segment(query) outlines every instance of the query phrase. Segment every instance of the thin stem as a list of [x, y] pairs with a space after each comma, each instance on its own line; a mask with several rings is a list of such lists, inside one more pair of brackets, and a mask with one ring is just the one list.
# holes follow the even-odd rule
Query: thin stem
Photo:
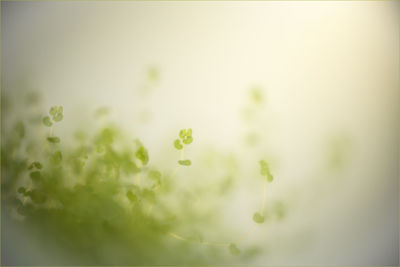
[[172, 237], [178, 240], [185, 241], [185, 242], [198, 243], [205, 245], [212, 246], [229, 246], [230, 244], [230, 243], [212, 242], [201, 241], [189, 240], [175, 233], [171, 232], [167, 233]]
[[266, 192], [267, 182], [267, 178], [265, 175], [264, 179], [264, 183], [263, 194], [262, 201], [261, 214], [265, 213], [264, 212], [265, 203], [266, 197]]
[[258, 224], [256, 223], [255, 222], [248, 232], [243, 235], [242, 237], [238, 239], [237, 243], [238, 243], [244, 240], [248, 237], [249, 237], [252, 232], [257, 228]]
[[51, 126], [49, 130], [49, 137], [52, 137], [53, 133], [53, 126]]

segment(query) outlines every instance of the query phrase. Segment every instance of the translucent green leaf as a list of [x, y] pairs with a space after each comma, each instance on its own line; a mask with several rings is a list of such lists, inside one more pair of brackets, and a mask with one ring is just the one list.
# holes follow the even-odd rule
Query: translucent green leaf
[[58, 107], [54, 106], [50, 108], [49, 113], [51, 116], [55, 116], [57, 113], [57, 108]]
[[56, 122], [58, 122], [62, 120], [63, 118], [63, 114], [59, 113], [57, 114], [54, 116], [53, 115], [53, 120]]
[[273, 180], [273, 178], [272, 174], [268, 173], [267, 177], [267, 181], [270, 182], [274, 181]]
[[188, 145], [188, 144], [192, 143], [193, 139], [191, 136], [188, 136], [183, 139], [183, 143]]
[[176, 139], [174, 142], [174, 147], [179, 150], [181, 150], [183, 147], [179, 139]]
[[192, 136], [192, 130], [190, 127], [187, 131], [186, 135], [188, 136]]
[[60, 143], [60, 138], [58, 137], [47, 137], [47, 140], [51, 143]]
[[235, 256], [240, 254], [240, 250], [237, 248], [236, 244], [232, 243], [229, 245], [229, 250], [232, 255], [236, 255]]
[[50, 108], [49, 113], [52, 117], [53, 121], [58, 122], [62, 120], [63, 118], [63, 107], [61, 106], [54, 106]]
[[255, 212], [257, 213], [254, 213], [253, 217], [253, 221], [259, 224], [260, 224], [264, 222], [264, 216], [262, 216], [259, 212]]
[[187, 130], [184, 129], [180, 130], [179, 135], [182, 140], [186, 135], [186, 131]]
[[42, 121], [45, 126], [50, 127], [54, 124], [52, 123], [50, 118], [49, 116], [45, 116]]
[[181, 165], [186, 166], [190, 166], [191, 165], [191, 161], [189, 160], [180, 160], [177, 162]]
[[144, 146], [142, 146], [137, 150], [136, 154], [136, 158], [137, 158], [142, 161], [143, 165], [146, 165], [148, 163], [149, 159], [148, 153]]
[[33, 181], [37, 181], [40, 180], [40, 171], [35, 171], [30, 173], [30, 177]]

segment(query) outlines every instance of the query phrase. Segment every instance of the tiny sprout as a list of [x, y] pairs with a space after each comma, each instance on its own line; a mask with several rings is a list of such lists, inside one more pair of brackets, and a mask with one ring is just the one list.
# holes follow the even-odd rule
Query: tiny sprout
[[179, 136], [182, 140], [186, 135], [186, 131], [187, 130], [184, 129], [180, 130], [179, 135]]
[[30, 178], [34, 181], [38, 181], [40, 178], [40, 171], [35, 171], [30, 173]]
[[253, 217], [253, 221], [259, 224], [260, 224], [264, 222], [264, 216], [262, 216], [259, 212], [255, 212], [257, 213], [254, 213]]
[[189, 160], [180, 160], [177, 162], [181, 165], [186, 166], [190, 166], [191, 165], [191, 161]]
[[179, 139], [176, 139], [174, 142], [174, 147], [179, 150], [183, 149], [183, 147]]
[[50, 127], [54, 124], [52, 123], [49, 116], [45, 116], [42, 121], [45, 126]]
[[60, 138], [58, 137], [47, 137], [47, 140], [51, 143], [60, 143]]
[[260, 171], [261, 175], [266, 176], [267, 176], [267, 180], [270, 182], [272, 182], [273, 178], [272, 174], [270, 172], [269, 167], [266, 161], [265, 160], [261, 160], [259, 161], [260, 167]]
[[192, 129], [190, 128], [188, 129], [182, 129], [179, 133], [179, 137], [183, 140], [181, 141], [185, 144], [189, 144], [192, 143], [193, 139], [192, 134]]
[[149, 159], [148, 153], [144, 146], [140, 146], [136, 153], [136, 158], [138, 158], [145, 166], [148, 163]]
[[229, 250], [232, 255], [236, 255], [235, 256], [240, 254], [240, 250], [237, 248], [236, 244], [232, 243], [229, 245]]

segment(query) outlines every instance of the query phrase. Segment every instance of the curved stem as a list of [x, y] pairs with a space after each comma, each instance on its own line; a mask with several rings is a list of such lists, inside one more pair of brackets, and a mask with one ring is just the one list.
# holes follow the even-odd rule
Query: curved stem
[[264, 179], [263, 194], [262, 201], [261, 214], [265, 213], [264, 212], [265, 203], [266, 197], [266, 192], [267, 182], [267, 178], [265, 175]]

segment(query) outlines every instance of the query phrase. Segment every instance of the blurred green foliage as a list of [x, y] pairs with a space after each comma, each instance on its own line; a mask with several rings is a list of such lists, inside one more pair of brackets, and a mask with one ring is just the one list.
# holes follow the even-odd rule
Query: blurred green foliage
[[[39, 248], [49, 247], [61, 252], [66, 256], [55, 261], [52, 265], [200, 265], [233, 263], [241, 259], [247, 260], [263, 251], [253, 248], [239, 247], [234, 243], [225, 243], [221, 246], [211, 242], [206, 242], [200, 232], [222, 226], [217, 207], [194, 209], [192, 204], [200, 197], [210, 197], [210, 192], [216, 195], [215, 199], [232, 191], [236, 183], [238, 168], [238, 161], [235, 156], [212, 153], [210, 170], [222, 169], [220, 182], [212, 184], [214, 191], [205, 185], [195, 185], [189, 190], [179, 185], [179, 180], [167, 169], [183, 166], [192, 166], [192, 161], [184, 158], [184, 148], [194, 142], [192, 129], [181, 129], [173, 145], [182, 154], [175, 161], [177, 166], [154, 166], [150, 153], [141, 141], [127, 136], [125, 132], [115, 125], [102, 122], [96, 129], [81, 128], [74, 133], [75, 141], [65, 142], [63, 134], [53, 135], [58, 129], [54, 126], [64, 119], [64, 107], [52, 106], [47, 113], [41, 108], [38, 94], [26, 93], [27, 112], [7, 121], [6, 127], [2, 129], [3, 138], [1, 152], [2, 178], [1, 197], [6, 216], [20, 229], [28, 229], [36, 236], [35, 243]], [[263, 213], [254, 213], [253, 220], [257, 223], [264, 223], [264, 216], [284, 217], [284, 206], [274, 207]], [[272, 175], [266, 162], [260, 161], [261, 175], [272, 181]], [[95, 118], [102, 120], [109, 112], [109, 108], [101, 107], [95, 111]], [[19, 105], [11, 102], [3, 106], [3, 113], [11, 114]], [[149, 72], [149, 81], [159, 81], [158, 72]], [[228, 227], [224, 227], [225, 236], [233, 236]], [[261, 102], [259, 93], [255, 93], [254, 102]], [[174, 232], [186, 233], [185, 237], [174, 236]], [[35, 120], [26, 118], [27, 113]], [[30, 264], [28, 256], [26, 265]], [[21, 257], [27, 257], [22, 252]]]

